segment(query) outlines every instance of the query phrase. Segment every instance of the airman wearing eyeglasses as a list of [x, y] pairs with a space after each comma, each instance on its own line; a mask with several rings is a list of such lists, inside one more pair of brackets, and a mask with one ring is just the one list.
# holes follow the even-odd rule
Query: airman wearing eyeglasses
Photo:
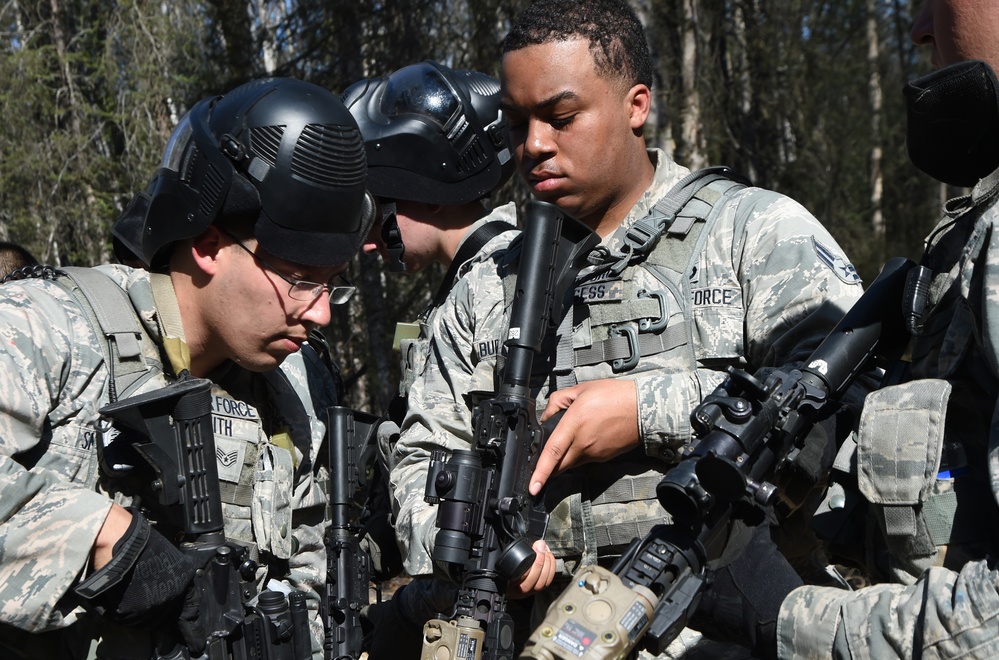
[[[319, 594], [325, 575], [322, 482], [327, 468], [317, 456], [324, 429], [318, 419], [331, 394], [319, 386], [306, 398], [297, 379], [314, 373], [280, 369], [288, 356], [299, 355], [310, 334], [330, 321], [330, 305], [344, 302], [354, 290], [342, 277], [369, 230], [375, 206], [365, 191], [366, 163], [360, 132], [345, 106], [330, 91], [290, 78], [257, 80], [194, 105], [172, 134], [160, 166], [146, 192], [138, 193], [112, 230], [118, 257], [145, 268], [109, 265], [4, 284], [0, 298], [0, 476], [0, 657], [17, 658], [151, 657], [164, 640], [180, 640], [194, 658], [204, 648], [206, 631], [194, 627], [200, 605], [190, 583], [197, 567], [174, 544], [185, 539], [150, 503], [157, 499], [144, 492], [126, 491], [100, 459], [99, 409], [109, 402], [160, 388], [187, 374], [212, 381], [212, 416], [226, 539], [245, 548], [257, 565], [256, 588], [305, 591], [309, 608], [313, 657], [322, 658]], [[315, 373], [316, 383], [328, 386], [329, 374]]]

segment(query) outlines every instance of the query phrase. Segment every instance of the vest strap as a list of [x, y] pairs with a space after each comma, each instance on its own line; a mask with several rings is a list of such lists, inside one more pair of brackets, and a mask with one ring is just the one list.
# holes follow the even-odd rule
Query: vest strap
[[251, 507], [253, 503], [253, 487], [250, 485], [239, 484], [226, 481], [219, 481], [221, 499], [224, 503], [245, 507]]
[[[702, 241], [702, 231], [720, 201], [732, 191], [750, 183], [728, 167], [711, 167], [691, 172], [669, 190], [628, 232], [622, 254], [605, 254], [603, 260], [612, 273], [619, 274], [629, 265], [642, 260], [646, 266], [666, 266], [678, 272], [685, 272]], [[661, 301], [653, 294], [640, 292], [624, 305], [594, 305], [590, 307], [592, 321], [598, 325], [612, 324], [609, 330], [611, 336], [588, 347], [575, 349], [575, 366], [587, 366], [609, 361], [615, 373], [633, 369], [641, 358], [671, 350], [690, 343], [689, 316], [686, 322], [659, 332], [666, 324], [666, 312]], [[623, 324], [640, 318], [639, 333]], [[671, 240], [659, 240], [666, 233]]]
[[109, 390], [110, 400], [114, 401], [138, 381], [149, 368], [141, 351], [140, 340], [144, 333], [127, 293], [105, 274], [92, 268], [67, 267], [61, 269], [75, 285], [87, 304], [83, 306], [90, 319], [92, 327], [103, 335], [107, 341], [101, 347], [110, 373]]
[[620, 332], [587, 348], [577, 349], [575, 353], [576, 366], [587, 366], [604, 362], [625, 361], [621, 364], [674, 349], [687, 343], [687, 331], [683, 324], [670, 327], [660, 334], [634, 333]]
[[659, 319], [662, 315], [662, 306], [659, 299], [647, 296], [642, 298], [635, 298], [626, 305], [618, 304], [590, 305], [590, 320], [593, 325], [607, 325], [642, 319]]
[[596, 505], [627, 502], [641, 500], [648, 500], [656, 497], [656, 489], [664, 476], [658, 472], [618, 480], [613, 482], [596, 497], [592, 499], [592, 503]]

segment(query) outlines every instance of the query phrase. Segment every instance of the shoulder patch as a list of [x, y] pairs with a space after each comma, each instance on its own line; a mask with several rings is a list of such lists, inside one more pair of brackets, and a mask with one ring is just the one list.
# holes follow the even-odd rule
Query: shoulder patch
[[854, 266], [842, 255], [834, 252], [819, 242], [813, 236], [812, 240], [813, 246], [818, 257], [824, 263], [834, 272], [839, 279], [848, 284], [861, 284], [862, 281]]

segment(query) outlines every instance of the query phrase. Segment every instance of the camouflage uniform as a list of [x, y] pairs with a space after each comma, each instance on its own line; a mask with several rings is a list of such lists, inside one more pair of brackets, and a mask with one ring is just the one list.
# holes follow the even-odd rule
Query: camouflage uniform
[[778, 623], [779, 655], [790, 658], [865, 657], [996, 657], [999, 652], [999, 574], [993, 562], [999, 547], [999, 428], [996, 424], [999, 395], [999, 257], [998, 171], [980, 182], [969, 196], [947, 202], [947, 216], [929, 237], [922, 264], [933, 271], [928, 298], [928, 318], [911, 345], [911, 380], [872, 393], [865, 402], [858, 443], [852, 456], [843, 451], [836, 463], [856, 478], [868, 513], [867, 569], [879, 584], [852, 592], [807, 586], [794, 590], [783, 602]]
[[[99, 408], [108, 402], [109, 373], [102, 353], [106, 340], [90, 322], [83, 304], [60, 283], [38, 279], [4, 284], [0, 291], [0, 378], [4, 395], [0, 399], [0, 626], [0, 648], [24, 652], [27, 657], [45, 657], [46, 649], [58, 649], [58, 657], [86, 657], [91, 635], [100, 635], [99, 624], [75, 603], [70, 590], [87, 574], [92, 546], [114, 499], [124, 505], [130, 501], [99, 473], [96, 424]], [[212, 406], [227, 538], [247, 544], [261, 560], [260, 585], [280, 583], [307, 592], [311, 609], [318, 610], [318, 588], [326, 576], [322, 530], [325, 496], [318, 484], [324, 474], [312, 464], [324, 430], [299, 394], [308, 382], [301, 356], [286, 364], [285, 373], [253, 374], [226, 362], [213, 375]], [[179, 312], [169, 277], [120, 266], [98, 267], [126, 291], [146, 334], [141, 340], [141, 354], [150, 367], [149, 376], [134, 392], [154, 390], [187, 366], [187, 350], [182, 338], [164, 319], [164, 310], [175, 312], [174, 328], [179, 326]], [[118, 650], [112, 637], [105, 635], [98, 656], [139, 655], [137, 648]], [[314, 653], [321, 653], [322, 626], [313, 620]]]
[[[424, 622], [446, 609], [454, 602], [457, 594], [456, 587], [452, 582], [442, 579], [415, 579], [393, 594], [394, 607], [376, 606], [365, 611], [365, 615], [379, 622], [379, 628], [374, 631], [368, 649], [371, 657], [378, 659], [390, 655], [407, 658], [405, 651], [418, 652]], [[442, 307], [436, 300], [419, 315], [419, 337], [412, 339], [404, 339], [400, 342], [401, 368], [399, 395], [401, 401], [405, 401], [408, 393], [426, 361], [434, 325]], [[510, 229], [490, 238], [473, 257], [461, 264], [455, 274], [454, 281], [458, 281], [473, 265], [497, 250], [504, 249], [519, 232], [516, 228], [516, 204], [509, 203], [497, 208], [470, 226], [458, 246], [459, 252], [472, 235], [486, 223], [500, 221], [510, 224]], [[393, 449], [399, 438], [399, 426], [393, 421], [387, 420], [378, 427], [379, 457], [387, 475], [391, 469]], [[362, 542], [377, 565], [381, 562], [381, 545], [387, 542], [379, 537], [380, 542], [368, 537]], [[379, 638], [381, 630], [393, 630], [392, 640]], [[394, 538], [394, 530], [385, 530]], [[376, 505], [383, 503], [380, 496], [376, 501]], [[391, 505], [386, 501], [384, 506], [387, 510]]]
[[[655, 496], [655, 486], [676, 458], [676, 449], [691, 439], [690, 412], [703, 396], [723, 380], [728, 364], [750, 368], [791, 363], [807, 356], [861, 293], [859, 280], [830, 235], [812, 215], [788, 197], [756, 188], [738, 190], [711, 207], [713, 228], [698, 235], [692, 269], [661, 260], [629, 263], [622, 251], [626, 233], [688, 172], [657, 149], [648, 153], [656, 168], [653, 182], [618, 229], [590, 254], [591, 263], [621, 263], [620, 275], [593, 279], [597, 265], [584, 269], [577, 279], [571, 331], [563, 331], [576, 354], [608, 338], [608, 322], [639, 329], [639, 320], [620, 311], [631, 303], [659, 309], [660, 333], [680, 337], [673, 348], [641, 358], [633, 368], [616, 373], [608, 362], [560, 364], [557, 358], [552, 378], [582, 381], [621, 377], [636, 381], [640, 434], [645, 446], [605, 464], [582, 466], [550, 480], [546, 492], [552, 519], [545, 539], [558, 560], [560, 575], [569, 576], [580, 564], [615, 555], [630, 538], [643, 535], [666, 516]], [[428, 363], [410, 391], [410, 411], [403, 426], [391, 479], [397, 512], [397, 534], [405, 550], [406, 568], [414, 575], [431, 573], [436, 509], [423, 501], [428, 461], [432, 449], [469, 449], [472, 427], [470, 394], [493, 392], [493, 371], [508, 323], [504, 287], [511, 279], [509, 250], [476, 264], [454, 290], [437, 320]], [[540, 412], [552, 387], [549, 380], [536, 392]], [[666, 251], [682, 241], [666, 236], [659, 243]]]
[[[443, 306], [432, 303], [419, 315], [419, 336], [413, 339], [401, 339], [400, 344], [401, 361], [400, 368], [401, 374], [398, 393], [402, 399], [407, 398], [410, 389], [426, 361], [434, 323]], [[485, 243], [473, 257], [460, 266], [455, 275], [455, 282], [459, 279], [474, 265], [493, 252], [506, 247], [517, 233], [516, 205], [511, 202], [497, 208], [471, 225], [456, 249], [460, 251], [464, 243], [480, 228], [487, 223], [499, 221], [510, 224], [510, 230], [495, 236]], [[379, 449], [381, 460], [391, 471], [392, 463], [392, 448], [398, 438], [398, 425], [388, 422], [379, 426]]]

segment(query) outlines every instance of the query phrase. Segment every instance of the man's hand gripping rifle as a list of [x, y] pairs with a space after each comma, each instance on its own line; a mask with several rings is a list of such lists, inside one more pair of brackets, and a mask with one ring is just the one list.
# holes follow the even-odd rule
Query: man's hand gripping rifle
[[256, 566], [245, 547], [226, 541], [211, 413], [211, 381], [183, 373], [180, 379], [164, 388], [111, 403], [99, 411], [114, 424], [117, 435], [102, 452], [102, 469], [107, 475], [133, 479], [140, 465], [148, 465], [153, 473], [151, 502], [144, 502], [157, 520], [177, 528], [182, 539], [179, 547], [197, 566], [193, 587], [197, 590], [198, 624], [207, 635], [207, 646], [201, 655], [178, 642], [169, 643], [169, 631], [155, 655], [156, 660], [202, 658], [221, 660], [251, 658], [286, 660], [304, 660], [312, 658], [305, 594], [293, 590], [288, 597], [279, 591], [267, 590], [257, 593], [255, 580]]
[[426, 488], [426, 501], [438, 505], [434, 560], [447, 565], [460, 590], [454, 611], [426, 623], [423, 658], [439, 658], [438, 652], [446, 649], [452, 659], [513, 658], [513, 623], [506, 609], [506, 586], [526, 573], [536, 557], [531, 544], [545, 533], [548, 518], [540, 498], [530, 496], [528, 482], [550, 429], [540, 427], [530, 385], [534, 360], [546, 338], [570, 306], [572, 285], [590, 250], [599, 242], [596, 234], [549, 203], [534, 201], [528, 203], [514, 300], [512, 304], [505, 357], [495, 395], [479, 404], [474, 413], [474, 450], [455, 450], [449, 458], [443, 451], [434, 452]]
[[679, 464], [668, 472], [657, 488], [658, 499], [673, 518], [672, 524], [656, 526], [645, 538], [635, 540], [610, 570], [595, 565], [582, 568], [568, 587], [549, 609], [545, 621], [532, 633], [521, 658], [622, 658], [641, 647], [658, 656], [687, 624], [699, 601], [710, 563], [721, 558], [729, 536], [730, 524], [741, 506], [773, 506], [781, 492], [774, 484], [822, 412], [839, 399], [856, 377], [872, 368], [872, 359], [903, 347], [907, 337], [901, 303], [912, 261], [899, 258], [888, 261], [877, 279], [799, 369], [774, 369], [764, 383], [742, 370], [730, 369], [728, 378], [692, 412], [692, 424], [697, 437]]
[[361, 656], [363, 639], [360, 617], [361, 609], [368, 604], [368, 593], [371, 570], [369, 556], [358, 544], [356, 520], [351, 519], [351, 509], [356, 490], [365, 485], [367, 458], [374, 450], [374, 437], [380, 418], [349, 408], [335, 406], [328, 409], [327, 434], [330, 475], [329, 526], [325, 540], [327, 555], [327, 574], [326, 589], [323, 599], [323, 613], [325, 630], [324, 655], [325, 660], [356, 660]]

